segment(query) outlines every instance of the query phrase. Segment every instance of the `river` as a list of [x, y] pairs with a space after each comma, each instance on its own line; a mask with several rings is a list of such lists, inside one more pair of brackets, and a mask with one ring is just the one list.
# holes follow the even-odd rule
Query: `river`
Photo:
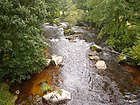
[[[19, 96], [21, 97], [26, 94], [26, 97], [32, 94], [34, 95], [37, 94], [41, 95], [38, 85], [41, 82], [47, 80], [50, 85], [54, 84], [61, 88], [65, 89], [72, 93], [72, 100], [66, 105], [140, 105], [140, 89], [138, 85], [140, 84], [139, 82], [136, 84], [133, 79], [131, 75], [126, 69], [116, 62], [116, 52], [113, 52], [110, 48], [106, 46], [103, 40], [97, 40], [95, 32], [96, 31], [92, 29], [82, 28], [77, 26], [73, 28], [78, 31], [75, 35], [74, 39], [70, 40], [66, 39], [62, 31], [60, 36], [58, 37], [51, 37], [48, 42], [50, 46], [50, 54], [55, 54], [63, 57], [63, 62], [64, 66], [59, 69], [59, 73], [55, 67], [51, 67], [48, 72], [46, 72], [47, 69], [43, 70], [41, 73], [33, 75], [31, 79], [27, 82], [22, 85], [21, 92]], [[95, 61], [93, 61], [89, 60], [88, 55], [91, 51], [89, 47], [95, 43], [103, 47], [103, 51], [99, 53], [98, 54], [99, 57], [106, 62], [107, 66], [107, 70], [100, 70], [95, 67]], [[53, 83], [54, 78], [58, 78], [54, 80], [58, 82]], [[49, 75], [44, 74], [49, 73]], [[29, 91], [25, 91], [27, 90], [27, 87]], [[29, 85], [32, 83], [32, 86]], [[38, 89], [39, 91], [36, 90]], [[25, 99], [20, 99], [23, 100]]]
[[[62, 80], [59, 84], [60, 87], [65, 89], [71, 92], [73, 97], [69, 104], [70, 105], [132, 105], [138, 105], [139, 103], [139, 94], [138, 96], [139, 91], [138, 87], [134, 85], [130, 78], [131, 78], [130, 74], [121, 67], [115, 60], [115, 56], [116, 54], [110, 51], [110, 49], [105, 46], [103, 52], [99, 53], [100, 58], [106, 61], [107, 65], [107, 69], [105, 70], [99, 70], [94, 66], [95, 62], [89, 60], [88, 55], [90, 52], [90, 48], [89, 50], [90, 45], [94, 43], [92, 39], [96, 40], [94, 33], [88, 31], [83, 29], [84, 30], [80, 29], [81, 32], [81, 30], [85, 33], [79, 34], [76, 36], [80, 36], [81, 40], [77, 38], [72, 41], [67, 40], [65, 37], [60, 37], [60, 38], [56, 40], [56, 39], [50, 41], [50, 44], [53, 55], [54, 54], [64, 57], [64, 62], [63, 60], [64, 65], [60, 70], [61, 74], [60, 75], [61, 80]], [[101, 46], [105, 45], [102, 43], [100, 43]], [[88, 39], [86, 41], [81, 39], [86, 39]]]

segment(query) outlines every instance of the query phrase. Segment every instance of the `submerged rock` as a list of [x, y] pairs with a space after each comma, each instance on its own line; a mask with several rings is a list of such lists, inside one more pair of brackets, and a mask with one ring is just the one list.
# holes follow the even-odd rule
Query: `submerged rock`
[[[19, 105], [29, 105], [29, 103], [32, 105], [43, 105], [42, 98], [39, 95], [32, 95], [28, 97], [28, 102], [25, 101], [25, 102], [23, 101], [23, 103]], [[28, 103], [28, 102], [30, 102]]]
[[71, 100], [71, 93], [63, 89], [61, 89], [57, 91], [54, 91], [43, 96], [43, 99], [45, 103], [54, 104], [66, 103]]
[[107, 67], [105, 61], [101, 60], [99, 61], [97, 61], [95, 65], [95, 67], [99, 68], [97, 69], [103, 69], [104, 71]]
[[102, 50], [103, 49], [99, 46], [97, 45], [93, 45], [89, 48], [93, 51], [101, 52]]

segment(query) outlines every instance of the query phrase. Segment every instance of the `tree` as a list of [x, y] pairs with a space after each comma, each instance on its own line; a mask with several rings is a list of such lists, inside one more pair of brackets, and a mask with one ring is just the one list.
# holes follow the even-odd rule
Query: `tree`
[[53, 23], [55, 19], [59, 18], [60, 16], [59, 2], [58, 0], [45, 0], [46, 2], [47, 7], [46, 8], [47, 12], [46, 19], [47, 17], [47, 22]]
[[71, 9], [72, 4], [73, 6], [72, 0], [57, 0], [58, 4], [58, 6], [60, 13], [61, 17], [65, 18], [67, 16], [67, 12], [70, 7]]
[[14, 82], [24, 80], [30, 78], [31, 74], [39, 71], [47, 64], [47, 60], [44, 56], [43, 51], [47, 46], [45, 40], [42, 35], [41, 37], [42, 32], [41, 28], [42, 22], [43, 24], [46, 19], [47, 13], [47, 8], [46, 4], [44, 0], [1, 0], [0, 3], [0, 79], [4, 78], [8, 78], [11, 82]]
[[72, 25], [76, 25], [77, 23], [77, 22], [81, 21], [84, 15], [84, 11], [80, 9], [77, 8], [76, 5], [73, 4], [67, 11], [67, 16], [65, 16], [65, 20], [71, 24]]
[[[137, 48], [136, 46], [139, 44], [135, 44], [136, 43], [139, 42], [140, 39], [138, 38], [140, 35], [140, 5], [139, 7], [140, 3], [139, 0], [86, 0], [85, 4], [82, 5], [86, 6], [86, 14], [84, 18], [85, 21], [96, 23], [101, 30], [100, 29], [99, 37], [106, 37], [108, 45], [120, 52], [122, 52], [128, 55], [132, 58], [133, 58], [135, 54], [134, 53], [132, 54], [132, 51]], [[137, 58], [140, 57], [140, 56], [137, 55]], [[137, 61], [136, 64], [139, 64]], [[135, 45], [135, 47], [132, 46], [134, 46], [134, 43]], [[128, 53], [130, 53], [131, 51], [131, 54]]]

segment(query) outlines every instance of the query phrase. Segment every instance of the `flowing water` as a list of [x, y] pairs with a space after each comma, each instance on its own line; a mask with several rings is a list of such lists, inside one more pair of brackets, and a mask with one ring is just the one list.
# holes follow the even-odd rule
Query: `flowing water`
[[[65, 89], [71, 92], [72, 94], [72, 100], [67, 104], [70, 105], [136, 105], [140, 104], [139, 99], [140, 98], [139, 93], [139, 87], [138, 87], [132, 83], [130, 74], [123, 69], [114, 59], [116, 54], [110, 52], [109, 48], [104, 48], [104, 52], [98, 54], [101, 58], [101, 59], [105, 60], [107, 65], [107, 69], [105, 70], [99, 70], [94, 66], [95, 62], [94, 61], [90, 61], [88, 57], [88, 53], [90, 52], [89, 46], [93, 43], [85, 42], [85, 40], [78, 39], [78, 38], [73, 41], [68, 40], [62, 35], [63, 36], [58, 39], [51, 39], [50, 41], [51, 51], [52, 53], [63, 57], [64, 59], [63, 61], [64, 65], [60, 70], [60, 75], [61, 81], [59, 84], [60, 87]], [[86, 32], [86, 37], [90, 36], [94, 36], [93, 33], [87, 33], [87, 31], [83, 30], [83, 32]], [[81, 33], [82, 38], [84, 39], [85, 35], [83, 37]]]
[[[51, 54], [55, 54], [63, 57], [63, 61], [64, 65], [59, 71], [57, 67], [50, 67], [46, 68], [41, 72], [38, 74], [34, 74], [31, 79], [25, 82], [21, 87], [19, 96], [16, 102], [16, 103], [20, 103], [29, 96], [32, 95], [37, 95], [35, 94], [43, 95], [43, 93], [40, 89], [40, 83], [45, 81], [46, 83], [46, 80], [49, 85], [54, 85], [61, 88], [65, 89], [71, 92], [72, 94], [72, 100], [67, 104], [70, 105], [140, 105], [140, 80], [139, 75], [132, 77], [129, 72], [122, 67], [121, 65], [116, 62], [116, 57], [117, 53], [105, 45], [104, 40], [97, 40], [96, 36], [93, 31], [89, 30], [86, 28], [74, 27], [73, 29], [76, 33], [76, 34], [72, 40], [70, 40], [66, 39], [63, 33], [63, 29], [61, 28], [60, 30], [55, 27], [55, 30], [59, 30], [55, 36], [55, 31], [52, 30], [45, 33], [54, 34], [48, 36], [50, 47], [50, 52]], [[88, 55], [91, 52], [89, 48], [89, 47], [95, 43], [102, 46], [103, 47], [103, 51], [99, 53], [98, 54], [99, 57], [106, 62], [107, 66], [107, 70], [99, 70], [94, 66], [96, 62], [94, 61], [89, 60]], [[134, 73], [139, 74], [140, 72], [136, 70], [138, 72], [133, 72], [136, 71], [130, 68], [129, 67], [129, 71]], [[124, 66], [128, 69], [129, 66]], [[39, 104], [35, 104], [33, 105], [37, 105]]]

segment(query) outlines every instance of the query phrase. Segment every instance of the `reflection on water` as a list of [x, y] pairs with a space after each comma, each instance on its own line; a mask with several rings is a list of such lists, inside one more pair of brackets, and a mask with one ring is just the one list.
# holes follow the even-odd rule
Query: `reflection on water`
[[132, 66], [133, 65], [123, 64], [124, 63], [120, 64], [132, 75], [134, 83], [135, 83], [140, 86], [140, 67]]

